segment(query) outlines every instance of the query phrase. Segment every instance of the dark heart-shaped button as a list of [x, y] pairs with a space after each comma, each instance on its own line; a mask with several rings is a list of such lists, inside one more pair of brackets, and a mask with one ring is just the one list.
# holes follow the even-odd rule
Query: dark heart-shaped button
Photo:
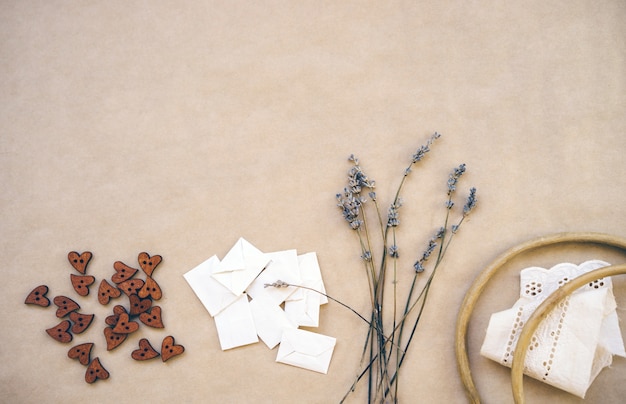
[[141, 313], [139, 316], [140, 321], [146, 325], [151, 327], [158, 328], [164, 328], [164, 325], [162, 321], [162, 312], [160, 306], [153, 306], [149, 313]]
[[117, 284], [132, 278], [132, 277], [138, 270], [127, 265], [120, 261], [116, 261], [113, 265], [116, 272], [111, 278], [112, 281]]
[[99, 286], [98, 291], [98, 300], [100, 304], [104, 305], [108, 304], [111, 298], [116, 298], [121, 295], [121, 291], [117, 287], [113, 286], [108, 282], [104, 279], [102, 279]]
[[75, 334], [79, 334], [85, 331], [89, 326], [92, 322], [94, 318], [94, 314], [83, 314], [76, 312], [72, 312], [69, 316], [71, 321], [74, 323], [71, 328], [71, 331]]
[[113, 314], [108, 316], [105, 318], [105, 322], [107, 325], [114, 326], [116, 325], [119, 319], [119, 315], [123, 313], [127, 313], [125, 308], [124, 307], [120, 305], [116, 305], [113, 309]]
[[149, 299], [141, 299], [136, 295], [130, 295], [129, 299], [130, 303], [129, 315], [137, 315], [145, 312], [149, 310], [152, 305], [152, 301]]
[[160, 300], [162, 296], [162, 293], [161, 289], [157, 283], [151, 276], [147, 276], [144, 284], [138, 293], [138, 296], [142, 298], [150, 297], [154, 300]]
[[128, 334], [122, 334], [114, 333], [111, 327], [104, 328], [104, 333], [107, 345], [107, 350], [110, 351], [114, 349], [123, 343], [126, 339]]
[[90, 275], [78, 275], [70, 274], [72, 286], [78, 295], [83, 296], [87, 296], [89, 293], [89, 286], [95, 282], [95, 277]]
[[129, 315], [125, 313], [121, 313], [117, 323], [113, 329], [113, 333], [124, 334], [129, 334], [134, 332], [138, 330], [139, 326], [137, 322], [130, 320]]
[[49, 336], [58, 341], [63, 343], [67, 343], [72, 341], [72, 334], [68, 331], [71, 325], [70, 320], [64, 320], [55, 326], [50, 328], [46, 330]]
[[93, 383], [99, 380], [109, 379], [109, 373], [102, 365], [98, 357], [97, 357], [91, 361], [88, 366], [87, 370], [85, 374], [85, 379], [87, 383]]
[[50, 300], [46, 296], [49, 290], [49, 288], [45, 285], [40, 285], [33, 289], [29, 294], [25, 300], [25, 304], [30, 304], [37, 305], [43, 307], [48, 307], [50, 304]]
[[159, 354], [151, 345], [147, 339], [143, 338], [139, 341], [139, 349], [137, 349], [132, 352], [131, 357], [136, 360], [141, 361], [152, 359], [159, 356]]
[[77, 359], [81, 364], [86, 366], [89, 364], [91, 351], [94, 345], [93, 343], [85, 343], [74, 346], [68, 352], [68, 357], [72, 359]]
[[53, 301], [58, 308], [56, 312], [56, 316], [61, 318], [72, 312], [77, 310], [81, 308], [76, 302], [69, 298], [61, 295], [54, 298]]
[[155, 255], [151, 257], [148, 253], [143, 252], [138, 255], [138, 261], [141, 268], [147, 276], [151, 277], [153, 272], [162, 260], [162, 257], [159, 255]]
[[138, 293], [136, 292], [144, 286], [144, 281], [140, 279], [131, 279], [126, 281], [125, 281], [118, 284], [119, 289], [123, 292], [128, 296]]
[[93, 256], [91, 252], [87, 251], [80, 254], [77, 252], [73, 251], [68, 254], [68, 259], [73, 268], [77, 270], [80, 274], [85, 274], [87, 266], [92, 257]]
[[168, 336], [163, 339], [161, 350], [161, 357], [163, 362], [165, 362], [171, 358], [179, 355], [184, 352], [184, 346], [175, 344], [174, 336]]

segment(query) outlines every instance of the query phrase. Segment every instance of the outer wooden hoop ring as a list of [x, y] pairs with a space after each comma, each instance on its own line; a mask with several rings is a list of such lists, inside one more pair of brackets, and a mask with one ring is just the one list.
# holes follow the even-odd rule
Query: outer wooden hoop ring
[[480, 403], [480, 397], [472, 378], [467, 349], [467, 330], [470, 318], [477, 301], [488, 282], [500, 268], [517, 256], [525, 252], [547, 246], [569, 243], [588, 243], [614, 247], [626, 251], [626, 239], [608, 234], [591, 233], [560, 233], [536, 238], [518, 245], [506, 251], [498, 257], [478, 275], [465, 296], [457, 317], [455, 341], [455, 351], [459, 373], [469, 399], [471, 403]]

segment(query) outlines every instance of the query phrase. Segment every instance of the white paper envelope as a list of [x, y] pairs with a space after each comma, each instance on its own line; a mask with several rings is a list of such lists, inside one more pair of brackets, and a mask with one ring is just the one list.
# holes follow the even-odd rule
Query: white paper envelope
[[186, 280], [192, 289], [204, 306], [213, 317], [226, 307], [234, 302], [238, 296], [233, 293], [228, 289], [212, 277], [212, 273], [219, 263], [217, 256], [213, 256], [183, 275]]
[[264, 297], [262, 298], [271, 300], [274, 304], [279, 305], [298, 289], [294, 287], [279, 288], [273, 287], [265, 287], [265, 284], [270, 284], [279, 280], [290, 284], [301, 285], [301, 278], [297, 251], [294, 249], [265, 254], [271, 260], [265, 268], [246, 290], [249, 295], [254, 299]]
[[237, 296], [241, 295], [244, 291], [269, 262], [269, 258], [263, 253], [243, 238], [240, 238], [213, 271], [213, 277]]
[[332, 337], [314, 333], [309, 331], [297, 329], [284, 329], [277, 355], [276, 361], [325, 374], [327, 373], [330, 362], [336, 342], [336, 339]]
[[249, 304], [248, 297], [246, 294], [242, 294], [237, 300], [217, 314], [214, 318], [222, 350], [225, 350], [258, 342], [257, 333]]
[[260, 298], [250, 300], [250, 306], [258, 335], [263, 342], [271, 349], [278, 345], [281, 339], [283, 330], [287, 328], [296, 329], [295, 325], [291, 323], [282, 309], [271, 301]]
[[[296, 299], [289, 298], [284, 304], [284, 310], [286, 315], [290, 321], [298, 326], [315, 327], [319, 327], [319, 316], [321, 300], [322, 295], [309, 289], [301, 289], [299, 294], [300, 298]], [[322, 280], [318, 280], [316, 281], [304, 281], [302, 286], [306, 286], [316, 290], [323, 288]]]
[[[310, 285], [314, 285], [316, 290], [325, 294], [326, 292], [316, 253], [314, 252], [309, 252], [298, 256], [298, 258], [300, 273], [304, 286], [314, 287]], [[289, 296], [288, 300], [298, 300], [304, 298], [304, 289], [300, 289]], [[329, 302], [326, 296], [318, 293], [320, 297], [320, 304], [325, 304]]]

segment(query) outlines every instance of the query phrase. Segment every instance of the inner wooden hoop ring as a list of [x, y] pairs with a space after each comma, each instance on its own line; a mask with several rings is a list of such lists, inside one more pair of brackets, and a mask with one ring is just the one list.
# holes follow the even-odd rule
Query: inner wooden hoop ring
[[533, 335], [540, 324], [561, 300], [570, 295], [579, 288], [586, 284], [605, 277], [622, 274], [626, 274], [626, 264], [617, 265], [602, 267], [579, 276], [571, 280], [556, 290], [540, 304], [526, 322], [519, 337], [513, 357], [511, 375], [513, 395], [516, 403], [524, 403], [523, 388], [523, 371], [526, 355]]
[[[479, 274], [464, 297], [457, 319], [455, 342], [455, 351], [459, 373], [469, 399], [471, 403], [480, 403], [480, 397], [472, 378], [467, 349], [467, 330], [470, 318], [476, 304], [487, 283], [500, 268], [517, 256], [525, 252], [547, 246], [569, 243], [588, 243], [617, 248], [626, 251], [626, 239], [608, 234], [587, 232], [589, 233], [560, 233], [539, 237], [518, 245], [506, 251], [497, 258]], [[517, 402], [523, 402], [522, 374], [519, 370], [519, 375], [512, 370], [512, 381], [513, 395]], [[612, 268], [617, 273], [622, 273], [624, 266], [605, 267], [604, 269]], [[528, 321], [523, 329], [522, 336], [528, 327]], [[519, 355], [525, 355], [526, 349], [524, 349]], [[524, 359], [517, 361], [522, 366]], [[517, 363], [514, 355], [513, 367]], [[533, 330], [528, 335], [532, 336]], [[599, 278], [607, 275], [600, 275]]]

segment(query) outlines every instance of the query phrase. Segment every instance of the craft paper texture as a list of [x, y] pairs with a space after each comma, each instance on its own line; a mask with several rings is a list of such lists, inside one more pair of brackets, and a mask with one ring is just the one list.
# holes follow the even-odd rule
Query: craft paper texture
[[[611, 364], [613, 355], [626, 356], [616, 313], [616, 305], [610, 277], [584, 286], [562, 301], [545, 319], [534, 334], [526, 357], [524, 373], [534, 378], [584, 398], [587, 390], [595, 378], [603, 368]], [[493, 314], [490, 320], [486, 336], [481, 349], [481, 355], [510, 367], [517, 340], [526, 321], [539, 304], [560, 286], [583, 273], [609, 264], [603, 261], [591, 260], [578, 266], [566, 263], [557, 265], [549, 270], [536, 267], [527, 268], [521, 271], [520, 276], [521, 285], [520, 298], [511, 309]]]
[[255, 326], [247, 295], [243, 293], [237, 300], [219, 313], [214, 318], [222, 350], [225, 350], [258, 342], [257, 332]]
[[240, 238], [213, 271], [213, 277], [236, 295], [240, 296], [269, 262], [269, 258], [263, 253], [243, 238]]
[[219, 265], [219, 260], [217, 256], [213, 256], [185, 274], [184, 277], [202, 303], [209, 312], [211, 316], [215, 316], [223, 309], [237, 300], [238, 296], [233, 293], [222, 284], [215, 280], [212, 275], [214, 270]]
[[[473, 281], [492, 258], [532, 237], [557, 232], [596, 231], [626, 238], [626, 4], [625, 0], [521, 1], [206, 1], [29, 1], [0, 1], [0, 158], [2, 261], [0, 353], [0, 398], [9, 403], [81, 402], [106, 395], [114, 403], [146, 402], [145, 385], [160, 402], [191, 403], [303, 402], [337, 403], [351, 384], [363, 346], [365, 323], [333, 302], [320, 313], [321, 332], [336, 337], [339, 343], [327, 377], [304, 370], [273, 363], [275, 354], [259, 344], [251, 349], [269, 359], [252, 364], [232, 359], [240, 352], [221, 352], [218, 341], [199, 333], [198, 322], [214, 322], [181, 275], [216, 253], [221, 260], [240, 234], [267, 251], [290, 247], [317, 252], [329, 295], [366, 310], [369, 301], [357, 238], [344, 222], [333, 195], [343, 187], [350, 152], [360, 158], [368, 175], [375, 179], [383, 216], [402, 172], [417, 147], [435, 130], [444, 136], [406, 180], [398, 246], [406, 273], [445, 214], [440, 208], [449, 169], [463, 161], [469, 168], [456, 192], [461, 198], [471, 184], [478, 187], [479, 207], [455, 238], [437, 275], [417, 337], [431, 346], [413, 345], [400, 374], [400, 403], [467, 403], [454, 361], [455, 327], [459, 306]], [[188, 351], [165, 365], [135, 362], [127, 356], [140, 335], [131, 335], [119, 349], [106, 353], [99, 328], [117, 300], [104, 307], [95, 301], [96, 288], [78, 302], [96, 316], [90, 330], [75, 337], [75, 343], [92, 341], [111, 379], [87, 387], [79, 364], [68, 362], [65, 348], [42, 331], [57, 322], [51, 307], [39, 310], [21, 303], [33, 287], [48, 282], [50, 296], [73, 293], [64, 256], [73, 249], [95, 253], [87, 274], [110, 280], [116, 259], [133, 266], [135, 253], [146, 250], [164, 257], [153, 277], [162, 289], [165, 327]], [[477, 355], [491, 311], [505, 303], [498, 290], [512, 271], [489, 282], [471, 318], [466, 341], [474, 378], [485, 403], [511, 403], [510, 380], [499, 367]], [[619, 404], [626, 401], [626, 361], [615, 357], [612, 369], [605, 369], [586, 394], [586, 404]], [[557, 389], [535, 387], [526, 381], [527, 403], [581, 404], [580, 399]], [[623, 328], [626, 332], [626, 276], [613, 278]], [[610, 249], [602, 259], [616, 263], [626, 262], [618, 250]], [[366, 403], [368, 390], [360, 388], [347, 402]], [[278, 384], [260, 376], [278, 369], [284, 372]], [[548, 250], [567, 261], [569, 245]]]
[[335, 338], [299, 329], [284, 329], [279, 347], [275, 361], [326, 374], [328, 370], [333, 352], [336, 342]]
[[253, 298], [264, 297], [279, 305], [293, 293], [298, 289], [294, 287], [279, 288], [271, 287], [266, 287], [265, 284], [270, 284], [280, 280], [295, 285], [301, 285], [301, 279], [297, 253], [295, 249], [276, 252], [266, 253], [265, 256], [269, 261], [265, 268], [247, 289], [247, 293]]

